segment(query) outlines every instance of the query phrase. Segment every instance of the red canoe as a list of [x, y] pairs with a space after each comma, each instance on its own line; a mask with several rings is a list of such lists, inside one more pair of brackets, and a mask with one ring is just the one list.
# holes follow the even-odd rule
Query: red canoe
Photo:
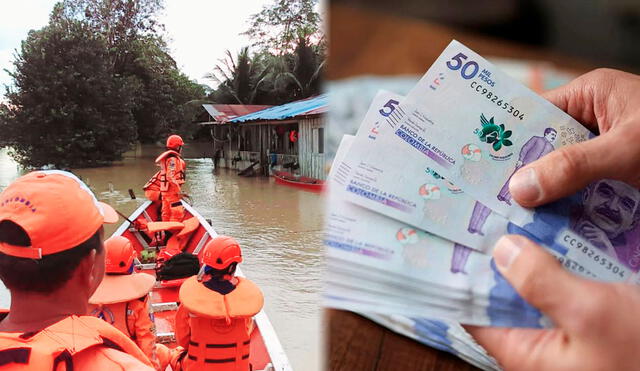
[[[256, 325], [251, 335], [250, 360], [253, 370], [293, 371], [274, 329], [263, 309], [254, 317]], [[157, 341], [172, 347], [176, 347], [174, 331], [174, 318], [178, 303], [178, 290], [183, 280], [175, 280], [173, 281], [158, 281], [151, 294], [151, 301], [157, 333]], [[181, 232], [178, 226], [174, 233], [184, 233], [184, 238], [187, 239], [185, 251], [190, 252], [196, 255], [200, 253], [205, 244], [217, 234], [207, 220], [188, 204], [182, 200], [185, 209], [185, 222]], [[145, 250], [156, 250], [156, 248], [148, 245], [154, 236], [147, 229], [131, 226], [129, 221], [125, 221], [112, 235], [121, 235], [129, 239], [138, 252]], [[129, 218], [136, 226], [145, 225], [158, 219], [158, 210], [150, 201], [145, 201]], [[143, 272], [155, 275], [155, 264], [143, 264]], [[243, 275], [239, 267], [236, 274]]]
[[323, 192], [325, 182], [319, 179], [301, 176], [295, 176], [288, 172], [278, 171], [274, 171], [273, 176], [276, 182], [277, 183], [286, 185], [310, 191], [317, 192]]

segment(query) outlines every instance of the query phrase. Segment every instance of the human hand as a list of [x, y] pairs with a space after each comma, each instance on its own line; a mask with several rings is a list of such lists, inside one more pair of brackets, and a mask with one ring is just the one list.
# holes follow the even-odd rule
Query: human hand
[[498, 269], [523, 298], [549, 316], [556, 325], [554, 329], [532, 329], [465, 326], [481, 345], [507, 370], [640, 370], [637, 353], [640, 348], [640, 322], [637, 318], [640, 308], [640, 292], [637, 287], [618, 283], [604, 283], [583, 279], [563, 269], [556, 259], [531, 241], [521, 236], [511, 235], [499, 239], [493, 254]]
[[597, 69], [579, 77], [566, 85], [543, 94], [544, 97], [600, 136], [584, 142], [561, 148], [522, 168], [510, 180], [510, 193], [519, 204], [526, 207], [534, 207], [573, 194], [595, 180], [604, 178], [620, 180], [635, 186], [640, 186], [640, 99], [640, 76], [611, 69]]

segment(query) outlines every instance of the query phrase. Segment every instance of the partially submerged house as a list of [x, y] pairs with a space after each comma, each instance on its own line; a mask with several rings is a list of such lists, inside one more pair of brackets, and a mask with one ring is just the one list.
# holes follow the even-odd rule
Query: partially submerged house
[[271, 170], [282, 170], [309, 177], [325, 180], [324, 153], [325, 116], [328, 106], [327, 94], [317, 96], [267, 108], [225, 120], [216, 120], [200, 124], [209, 126], [214, 145], [214, 161], [217, 166], [235, 169], [241, 171], [250, 168], [263, 175], [269, 175]]

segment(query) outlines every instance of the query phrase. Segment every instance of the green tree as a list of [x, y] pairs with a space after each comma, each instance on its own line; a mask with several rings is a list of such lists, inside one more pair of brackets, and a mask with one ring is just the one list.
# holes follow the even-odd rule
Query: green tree
[[132, 43], [132, 47], [129, 52], [135, 58], [121, 71], [122, 75], [129, 77], [136, 82], [135, 97], [135, 104], [133, 112], [137, 125], [139, 141], [148, 143], [158, 141], [168, 133], [173, 132], [180, 132], [185, 123], [190, 123], [196, 112], [184, 104], [192, 100], [204, 97], [206, 92], [202, 86], [192, 81], [185, 75], [179, 71], [175, 62], [167, 52], [163, 41], [155, 36], [145, 36]]
[[321, 87], [321, 77], [325, 63], [324, 50], [323, 44], [314, 45], [310, 45], [308, 38], [300, 37], [297, 43], [294, 51], [295, 61], [293, 71], [300, 89], [300, 96], [307, 97], [312, 95], [319, 94]]
[[248, 30], [244, 33], [254, 40], [254, 45], [265, 51], [276, 54], [284, 54], [293, 52], [299, 38], [314, 39], [319, 40], [323, 38], [321, 30], [321, 17], [314, 9], [319, 0], [274, 0], [271, 4], [265, 5], [261, 11], [251, 16]]
[[116, 73], [122, 73], [126, 66], [137, 57], [130, 51], [140, 39], [146, 36], [158, 36], [164, 31], [164, 26], [158, 19], [159, 12], [164, 9], [164, 0], [64, 0], [56, 6], [60, 7], [52, 16], [54, 23], [57, 19], [76, 20], [86, 22], [93, 31], [104, 36], [108, 50], [108, 57]]
[[132, 111], [136, 122], [138, 139], [144, 143], [156, 142], [171, 132], [180, 132], [193, 118], [196, 112], [192, 108], [184, 106], [186, 102], [204, 97], [205, 93], [203, 87], [190, 80], [180, 72], [174, 60], [169, 54], [167, 46], [162, 36], [164, 25], [158, 21], [158, 14], [164, 7], [164, 0], [64, 0], [59, 6], [59, 10], [54, 12], [52, 19], [77, 20], [85, 22], [95, 33], [103, 36], [107, 46], [107, 57], [115, 75], [129, 78], [132, 82], [130, 86], [135, 100]]
[[231, 104], [268, 104], [277, 105], [319, 94], [322, 70], [324, 66], [324, 49], [319, 45], [310, 45], [307, 38], [300, 37], [292, 53], [280, 54], [274, 54], [264, 51], [250, 55], [248, 48], [243, 48], [235, 59], [228, 50], [226, 59], [220, 61], [213, 72], [204, 76], [217, 83], [218, 87], [209, 97], [213, 102]]
[[225, 58], [220, 60], [220, 63], [214, 67], [213, 72], [206, 74], [204, 77], [212, 80], [218, 84], [218, 88], [215, 94], [216, 101], [224, 101], [225, 103], [246, 104], [253, 104], [258, 93], [259, 83], [264, 77], [267, 72], [260, 57], [256, 55], [251, 56], [248, 47], [243, 47], [234, 59], [233, 55], [227, 49]]
[[15, 86], [7, 89], [8, 105], [3, 109], [5, 118], [5, 144], [12, 146], [11, 154], [21, 165], [38, 167], [50, 164], [60, 167], [98, 166], [120, 159], [123, 152], [127, 150], [136, 138], [136, 130], [131, 111], [133, 103], [131, 85], [135, 83], [127, 77], [114, 76], [112, 66], [108, 63], [106, 41], [102, 35], [95, 34], [87, 24], [79, 21], [64, 21], [60, 20], [37, 31], [31, 31], [23, 42], [14, 62], [15, 71], [10, 73]]

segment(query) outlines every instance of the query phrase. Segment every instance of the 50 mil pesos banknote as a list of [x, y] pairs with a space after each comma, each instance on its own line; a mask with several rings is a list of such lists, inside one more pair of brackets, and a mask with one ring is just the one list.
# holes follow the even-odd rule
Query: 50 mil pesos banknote
[[[514, 171], [560, 146], [575, 143], [589, 137], [589, 131], [551, 104], [493, 68], [489, 63], [457, 42], [452, 43], [425, 76], [433, 75], [440, 64], [450, 71], [438, 76], [438, 85], [429, 86], [425, 77], [412, 93], [419, 106], [395, 100], [386, 102], [380, 109], [387, 117], [377, 122], [368, 136], [369, 148], [359, 161], [370, 169], [361, 169], [359, 183], [373, 190], [363, 195], [392, 194], [395, 201], [401, 201], [405, 209], [378, 206], [375, 210], [396, 219], [433, 231], [429, 225], [421, 224], [419, 213], [406, 208], [417, 204], [415, 187], [403, 187], [419, 169], [431, 169], [477, 202], [467, 203], [466, 212], [454, 218], [468, 228], [466, 233], [446, 234], [451, 231], [443, 227], [436, 233], [484, 252], [492, 243], [482, 246], [477, 243], [492, 240], [504, 232], [518, 233], [520, 227], [541, 243], [581, 264], [576, 269], [604, 280], [636, 282], [640, 268], [640, 191], [623, 183], [610, 180], [598, 181], [577, 194], [552, 204], [534, 209], [525, 209], [513, 202], [508, 191], [509, 180]], [[484, 67], [486, 74], [470, 76], [446, 65], [459, 54]], [[497, 91], [488, 98], [469, 86], [486, 78], [488, 72], [493, 78], [492, 83]], [[505, 103], [527, 102], [529, 116], [517, 111], [517, 117], [504, 108]], [[443, 192], [425, 192], [424, 203], [437, 203], [433, 198], [442, 197]], [[495, 214], [501, 214], [509, 218], [506, 231], [497, 223]], [[361, 197], [352, 201], [373, 209], [372, 201], [363, 201]], [[496, 94], [504, 99], [500, 108], [492, 101]], [[483, 232], [489, 239], [480, 238]], [[355, 147], [363, 145], [360, 139]], [[542, 135], [532, 135], [539, 130]]]
[[[527, 304], [498, 272], [490, 256], [414, 228], [348, 202], [341, 198], [342, 192], [334, 192], [336, 175], [340, 170], [341, 159], [352, 138], [345, 136], [332, 167], [325, 239], [329, 264], [325, 303], [338, 308], [383, 313], [399, 313], [416, 316], [436, 316], [473, 324], [518, 327], [537, 327], [548, 326], [549, 322], [540, 312]], [[361, 267], [374, 274], [364, 276], [354, 271], [351, 267]], [[433, 295], [433, 290], [441, 294]]]
[[[624, 281], [633, 278], [632, 270], [617, 261], [617, 256], [610, 257], [590, 244], [582, 237], [565, 226], [569, 223], [568, 210], [562, 208], [563, 202], [574, 202], [570, 199], [537, 209], [526, 229], [519, 227], [491, 210], [433, 170], [431, 161], [419, 151], [394, 134], [393, 127], [404, 121], [409, 126], [425, 120], [420, 112], [415, 111], [407, 120], [398, 108], [402, 107], [403, 97], [389, 93], [381, 93], [375, 98], [362, 123], [345, 160], [335, 167], [335, 178], [338, 190], [344, 193], [343, 197], [350, 202], [440, 236], [464, 246], [489, 253], [499, 237], [507, 233], [513, 233], [525, 235], [546, 247], [555, 254], [567, 268], [581, 275], [605, 281]], [[396, 207], [394, 202], [403, 202], [405, 208]], [[388, 109], [389, 102], [393, 102], [393, 109]], [[410, 205], [422, 205], [418, 209]]]
[[[348, 154], [336, 170], [336, 182], [341, 185], [337, 190], [345, 192], [344, 198], [355, 204], [403, 222], [479, 251], [489, 252], [498, 238], [507, 232], [507, 219], [495, 213], [469, 196], [458, 187], [442, 177], [420, 159], [414, 161], [415, 153], [404, 154], [405, 149], [391, 142], [388, 127], [405, 118], [400, 104], [406, 98], [389, 92], [382, 92], [375, 97], [361, 124]], [[481, 218], [473, 217], [479, 213]]]

